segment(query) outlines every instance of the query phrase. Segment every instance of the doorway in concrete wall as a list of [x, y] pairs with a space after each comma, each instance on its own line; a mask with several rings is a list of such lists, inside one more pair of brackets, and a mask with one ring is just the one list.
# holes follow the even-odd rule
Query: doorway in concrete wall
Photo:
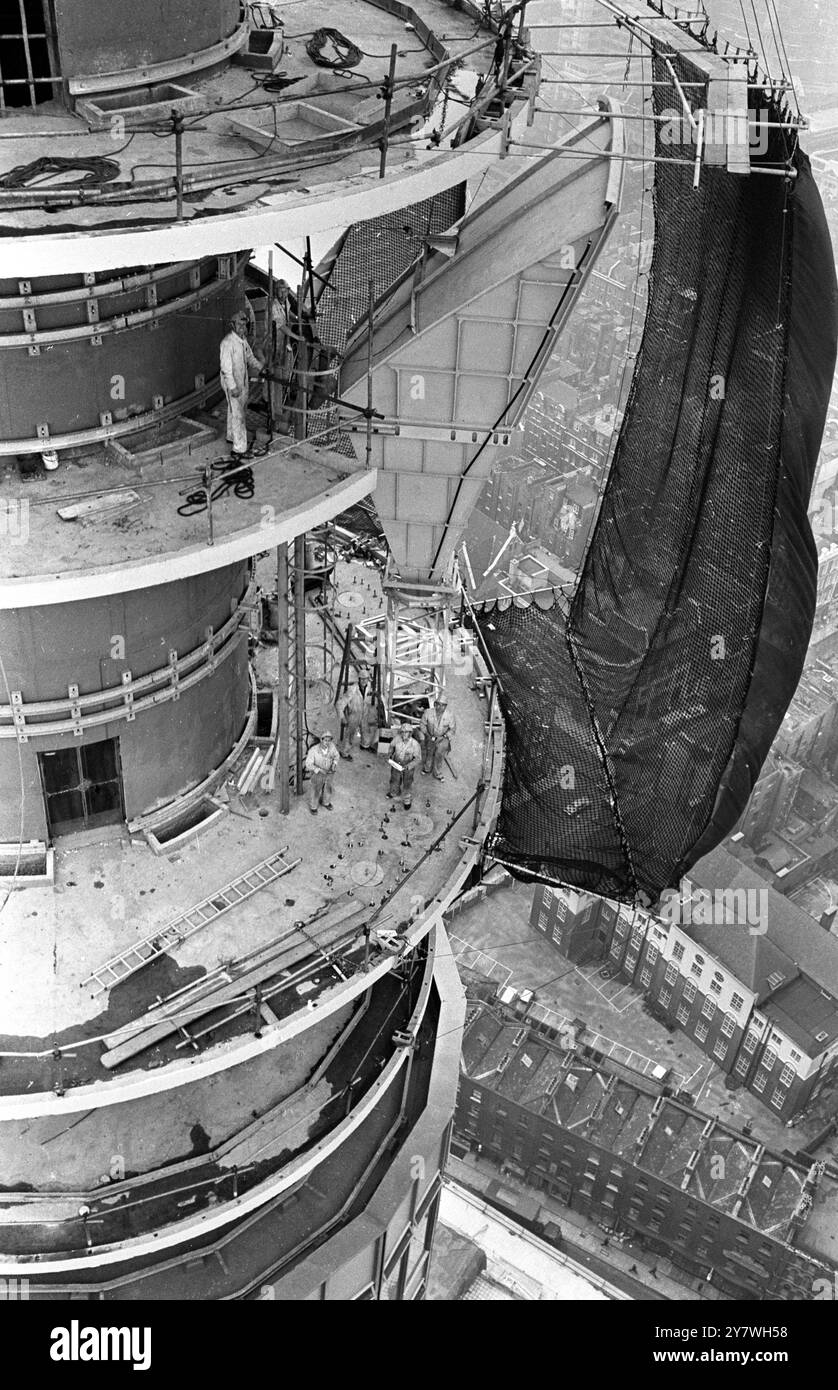
[[39, 758], [50, 836], [54, 837], [121, 822], [124, 818], [121, 771], [117, 739], [106, 739], [98, 742], [41, 754]]

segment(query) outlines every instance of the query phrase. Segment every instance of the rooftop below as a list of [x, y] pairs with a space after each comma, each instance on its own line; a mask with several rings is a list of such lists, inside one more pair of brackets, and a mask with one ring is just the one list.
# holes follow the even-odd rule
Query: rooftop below
[[[774, 1237], [809, 1249], [806, 1225], [795, 1238], [793, 1218], [798, 1217], [809, 1165], [793, 1163], [712, 1117], [657, 1095], [659, 1089], [647, 1081], [633, 1083], [572, 1051], [557, 1049], [497, 1011], [481, 1007], [467, 1025], [462, 1052], [465, 1075], [543, 1117], [676, 1186], [693, 1192], [705, 1202]], [[823, 1215], [834, 1211], [838, 1184], [825, 1173], [815, 1191], [807, 1221], [813, 1221], [814, 1248], [820, 1251]], [[724, 1154], [723, 1178], [718, 1178], [714, 1156]]]

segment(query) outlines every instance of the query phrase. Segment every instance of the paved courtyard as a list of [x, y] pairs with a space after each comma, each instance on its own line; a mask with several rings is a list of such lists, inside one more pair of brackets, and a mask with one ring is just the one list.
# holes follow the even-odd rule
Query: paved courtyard
[[640, 991], [618, 979], [604, 979], [600, 974], [603, 962], [577, 968], [528, 924], [534, 889], [512, 881], [451, 917], [448, 933], [459, 965], [501, 984], [535, 991], [538, 1003], [556, 1014], [556, 1021], [582, 1019], [587, 1026], [584, 1041], [629, 1068], [648, 1075], [657, 1064], [673, 1071], [669, 1084], [689, 1090], [698, 1108], [739, 1129], [750, 1121], [754, 1135], [774, 1150], [797, 1150], [806, 1144], [807, 1135], [801, 1127], [786, 1128], [751, 1093], [741, 1088], [734, 1092], [724, 1089], [725, 1074], [681, 1030], [670, 1031], [643, 1010]]

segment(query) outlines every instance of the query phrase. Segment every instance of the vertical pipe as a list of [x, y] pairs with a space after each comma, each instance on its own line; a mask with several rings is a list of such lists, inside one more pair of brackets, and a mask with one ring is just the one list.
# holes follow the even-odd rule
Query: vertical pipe
[[295, 779], [295, 789], [297, 796], [302, 795], [305, 734], [305, 586], [304, 582], [305, 560], [305, 533], [295, 538], [294, 547], [294, 615], [295, 637], [294, 649], [295, 669], [295, 717], [296, 721], [295, 738], [296, 742]]
[[385, 96], [384, 123], [381, 146], [379, 177], [383, 178], [385, 174], [388, 147], [395, 73], [398, 50], [397, 44], [391, 46], [388, 76], [385, 83], [384, 92]]
[[294, 421], [294, 434], [298, 440], [305, 440], [307, 432], [306, 407], [306, 387], [308, 360], [307, 343], [304, 334], [304, 302], [305, 280], [298, 286], [297, 297], [296, 332], [297, 346], [295, 365], [296, 391]]
[[314, 277], [311, 250], [311, 245], [310, 238], [306, 236], [306, 248], [304, 262], [305, 272], [308, 282], [308, 286], [311, 312], [313, 321], [316, 320], [317, 310], [317, 305], [314, 288]]
[[289, 778], [290, 760], [289, 675], [289, 616], [288, 593], [288, 551], [287, 542], [277, 545], [277, 586], [278, 608], [277, 622], [278, 632], [278, 757], [280, 810], [282, 814], [288, 814], [290, 807]]
[[268, 286], [266, 358], [267, 374], [265, 384], [267, 395], [267, 422], [269, 440], [273, 441], [274, 433], [272, 374], [274, 363], [274, 338], [273, 315], [274, 289], [273, 258], [273, 248], [268, 250]]
[[212, 506], [213, 500], [212, 494], [213, 490], [213, 474], [211, 465], [207, 465], [204, 471], [204, 483], [207, 500], [208, 543], [211, 547], [214, 543], [214, 535]]
[[373, 386], [372, 381], [374, 304], [375, 282], [371, 276], [368, 283], [368, 333], [367, 356], [367, 406], [365, 467], [369, 470], [371, 466], [372, 440], [372, 420]]
[[387, 596], [386, 634], [387, 643], [386, 648], [388, 669], [387, 674], [388, 679], [386, 715], [390, 724], [393, 719], [395, 677], [395, 667], [398, 631], [398, 621], [396, 603], [394, 595], [391, 591]]
[[182, 147], [184, 120], [183, 115], [176, 111], [172, 111], [172, 119], [175, 142], [175, 158], [176, 170], [175, 177], [176, 199], [176, 217], [178, 221], [183, 221], [183, 151]]

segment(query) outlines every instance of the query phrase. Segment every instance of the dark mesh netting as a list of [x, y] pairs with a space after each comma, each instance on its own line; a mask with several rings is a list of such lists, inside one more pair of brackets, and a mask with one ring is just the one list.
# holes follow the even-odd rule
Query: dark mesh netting
[[[370, 278], [376, 302], [398, 280], [420, 255], [426, 238], [446, 230], [462, 217], [465, 209], [465, 184], [458, 184], [447, 190], [400, 210], [350, 226], [341, 243], [325, 285], [318, 289], [317, 331], [321, 342], [343, 354], [350, 331], [368, 311]], [[339, 428], [337, 408], [330, 406], [324, 409], [309, 411], [306, 434], [323, 445], [352, 458], [356, 457], [350, 435]]]
[[[806, 510], [831, 387], [836, 337], [835, 272], [826, 223], [806, 157], [791, 147], [788, 131], [762, 128], [766, 152], [751, 152], [752, 165], [781, 166], [791, 157], [797, 176], [729, 173], [724, 164], [702, 164], [698, 189], [686, 164], [655, 163], [655, 237], [645, 327], [620, 436], [577, 588], [567, 613], [558, 603], [484, 607], [476, 619], [497, 670], [508, 741], [501, 816], [489, 849], [515, 872], [628, 900], [653, 902], [734, 827], [800, 677], [814, 611], [817, 559]], [[663, 58], [654, 55], [654, 108], [657, 115], [683, 110]], [[673, 146], [670, 127], [656, 126], [657, 155], [694, 159], [689, 133]], [[781, 117], [767, 94], [753, 91], [754, 108], [775, 122]], [[700, 80], [688, 61], [669, 56], [680, 81]]]
[[465, 184], [457, 184], [452, 188], [400, 210], [353, 225], [348, 230], [341, 245], [331, 273], [318, 301], [318, 331], [323, 342], [342, 353], [350, 330], [367, 314], [370, 278], [374, 280], [374, 293], [377, 300], [400, 277], [419, 256], [427, 237], [445, 231], [463, 216], [465, 208]]

